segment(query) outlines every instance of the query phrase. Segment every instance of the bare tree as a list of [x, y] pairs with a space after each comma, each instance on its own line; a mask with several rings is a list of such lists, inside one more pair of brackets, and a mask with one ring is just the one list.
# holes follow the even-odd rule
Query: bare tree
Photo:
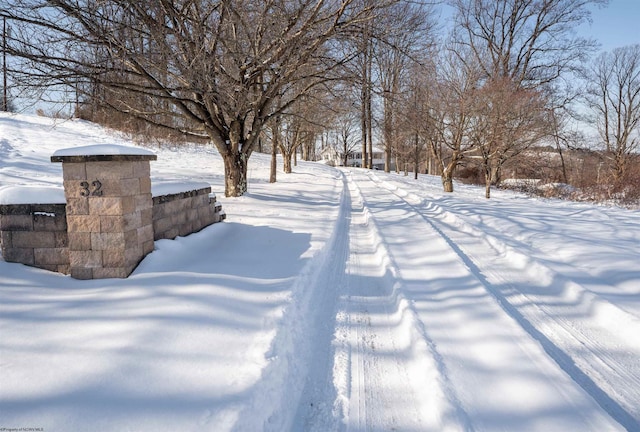
[[[157, 125], [179, 130], [183, 133], [210, 139], [223, 157], [225, 170], [225, 195], [241, 196], [247, 189], [247, 164], [265, 124], [282, 113], [317, 85], [329, 79], [339, 65], [350, 60], [356, 52], [334, 56], [336, 45], [370, 18], [373, 10], [384, 4], [359, 5], [355, 0], [328, 1], [316, 0], [251, 2], [246, 0], [216, 1], [197, 0], [172, 2], [159, 0], [145, 2], [109, 0], [6, 0], [0, 8], [0, 15], [21, 27], [21, 39], [8, 48], [10, 53], [33, 62], [28, 71], [38, 73], [52, 82], [73, 86], [79, 79], [94, 82], [111, 94], [107, 101], [121, 101], [110, 105], [115, 109]], [[87, 50], [105, 53], [107, 61], [97, 62], [84, 56]], [[137, 93], [145, 103], [140, 105], [135, 98], [119, 98], [124, 93]], [[278, 97], [288, 92], [287, 99]], [[306, 85], [293, 86], [300, 81]]]
[[470, 139], [470, 131], [472, 118], [474, 114], [474, 106], [475, 90], [481, 74], [475, 63], [466, 60], [464, 53], [465, 49], [455, 44], [444, 52], [440, 61], [429, 112], [430, 130], [428, 137], [428, 144], [432, 155], [439, 167], [445, 192], [453, 192], [453, 177], [459, 164], [474, 151], [474, 141]]
[[409, 73], [410, 67], [413, 63], [425, 63], [425, 59], [433, 42], [433, 23], [431, 19], [432, 10], [429, 5], [414, 3], [400, 3], [386, 10], [384, 18], [379, 24], [377, 41], [374, 51], [374, 56], [379, 79], [380, 92], [382, 100], [383, 115], [382, 122], [382, 133], [385, 158], [385, 173], [390, 171], [392, 154], [397, 153], [401, 134], [399, 127], [401, 113], [399, 112], [400, 102], [403, 93], [407, 91], [406, 85], [410, 77]]
[[436, 84], [434, 56], [429, 55], [430, 59], [420, 63], [414, 63], [408, 67], [408, 74], [406, 87], [400, 96], [399, 106], [403, 114], [399, 117], [400, 141], [404, 143], [407, 162], [412, 162], [414, 173], [414, 178], [417, 179], [420, 168], [429, 158], [429, 153], [425, 145], [434, 134], [433, 121], [433, 113], [435, 93], [434, 88]]
[[594, 120], [606, 151], [605, 156], [611, 160], [611, 172], [614, 183], [619, 183], [623, 180], [633, 153], [640, 147], [640, 43], [601, 54], [595, 61], [591, 70], [588, 97], [588, 103], [594, 113]]
[[596, 46], [596, 42], [575, 36], [575, 27], [587, 21], [590, 17], [589, 5], [605, 5], [609, 0], [449, 0], [456, 10], [456, 40], [467, 46], [486, 77], [496, 79], [508, 78], [519, 86], [531, 88], [557, 81], [561, 77], [579, 68]]
[[[372, 98], [373, 94], [373, 73], [372, 69], [373, 61], [374, 31], [373, 26], [377, 20], [371, 14], [360, 28], [360, 32], [356, 35], [355, 44], [359, 53], [356, 61], [359, 77], [356, 81], [360, 84], [360, 100], [361, 112], [360, 121], [362, 152], [362, 168], [372, 168], [373, 158], [373, 146], [372, 142], [373, 128]], [[372, 0], [361, 0], [365, 6], [371, 6], [375, 2]], [[370, 7], [367, 9], [371, 11]]]
[[355, 125], [354, 118], [350, 116], [344, 116], [341, 120], [336, 131], [336, 148], [342, 159], [342, 166], [348, 166], [349, 162], [349, 158], [355, 151], [360, 142], [355, 133]]
[[[566, 92], [562, 87], [568, 82], [567, 77], [579, 71], [595, 48], [596, 42], [576, 36], [575, 27], [589, 19], [590, 15], [589, 5], [605, 5], [608, 0], [449, 0], [456, 10], [456, 29], [453, 36], [460, 45], [467, 47], [468, 56], [463, 60], [473, 62], [481, 70], [481, 76], [475, 86], [479, 89], [486, 85], [486, 91], [477, 93], [485, 100], [493, 93], [488, 99], [494, 103], [512, 101], [512, 97], [521, 98], [520, 88], [545, 92], [547, 96], [555, 92]], [[494, 184], [500, 181], [501, 169], [509, 157], [518, 155], [520, 151], [491, 151], [486, 154], [494, 158], [488, 180]], [[516, 129], [510, 131], [512, 124], [506, 123], [502, 125], [492, 125], [494, 133], [500, 132], [500, 136], [522, 136], [524, 131], [520, 130], [525, 123], [515, 123]], [[493, 112], [487, 117], [487, 112], [481, 114], [480, 124], [492, 116], [492, 122], [504, 118], [506, 122], [510, 116], [495, 116], [497, 107], [492, 107]], [[491, 143], [478, 141], [474, 144], [485, 150], [493, 146], [497, 141]], [[557, 103], [546, 97], [549, 108], [557, 107]], [[512, 107], [502, 107], [501, 112], [508, 112]], [[531, 130], [531, 136], [538, 136], [537, 130]], [[532, 128], [538, 122], [531, 122]]]
[[545, 99], [541, 93], [534, 90], [520, 88], [506, 77], [505, 79], [488, 82], [482, 88], [475, 92], [473, 116], [473, 123], [471, 136], [474, 143], [474, 148], [479, 152], [485, 177], [485, 197], [490, 198], [491, 184], [499, 184], [502, 168], [507, 161], [521, 154], [544, 137], [548, 136], [552, 121], [548, 112]]

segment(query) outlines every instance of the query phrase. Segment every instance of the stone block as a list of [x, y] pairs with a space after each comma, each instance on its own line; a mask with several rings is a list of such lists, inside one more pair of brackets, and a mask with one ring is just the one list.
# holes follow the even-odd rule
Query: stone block
[[57, 272], [58, 267], [59, 266], [54, 264], [50, 265], [44, 264], [39, 264], [37, 263], [32, 266], [49, 271], [56, 272]]
[[[135, 196], [140, 194], [140, 179], [136, 178], [130, 179], [124, 179], [120, 180], [121, 190], [120, 196]], [[148, 193], [150, 194], [150, 190]]]
[[136, 197], [130, 196], [126, 196], [121, 198], [122, 214], [126, 214], [135, 212], [136, 210]]
[[0, 216], [0, 231], [33, 231], [33, 219], [32, 215], [28, 214], [26, 215], [4, 215]]
[[207, 205], [208, 206], [200, 207], [197, 209], [198, 213], [198, 219], [199, 219], [205, 223], [207, 223], [204, 221], [210, 220], [214, 212], [214, 211], [213, 207], [211, 207]]
[[179, 211], [181, 212], [185, 212], [192, 208], [193, 198], [194, 197], [189, 197], [178, 201], [180, 205], [179, 206]]
[[124, 233], [124, 239], [125, 243], [124, 248], [127, 249], [139, 246], [140, 243], [138, 239], [138, 234], [137, 229], [133, 229]]
[[30, 204], [0, 204], [0, 216], [7, 215], [30, 215], [32, 211]]
[[138, 178], [150, 178], [150, 163], [147, 161], [136, 161], [134, 162], [133, 163], [133, 177]]
[[164, 232], [163, 237], [163, 238], [168, 239], [175, 239], [179, 234], [178, 229], [174, 227], [171, 228]]
[[103, 251], [103, 256], [102, 261], [104, 267], [123, 267], [127, 265], [126, 255], [124, 249], [109, 249]]
[[62, 204], [37, 204], [31, 205], [32, 212], [38, 212], [51, 213], [57, 216], [64, 216], [66, 213], [66, 203]]
[[138, 241], [139, 244], [142, 244], [148, 241], [152, 241], [154, 236], [154, 232], [153, 225], [146, 225], [137, 229], [137, 233]]
[[3, 249], [3, 257], [6, 262], [11, 262], [20, 263], [28, 265], [34, 265], [34, 252], [33, 248], [20, 248], [12, 247], [14, 248]]
[[86, 163], [63, 163], [63, 181], [73, 180], [77, 180], [82, 181], [87, 179], [86, 167]]
[[181, 208], [180, 201], [182, 200], [174, 200], [164, 204], [165, 208], [165, 213], [168, 215], [174, 215], [180, 212]]
[[72, 270], [76, 268], [95, 268], [102, 267], [102, 251], [87, 250], [85, 251], [79, 251], [69, 250], [69, 262]]
[[52, 216], [48, 214], [39, 214], [37, 213], [33, 215], [33, 223], [34, 231], [49, 231], [53, 232], [66, 231], [67, 227], [65, 215], [58, 215]]
[[[69, 250], [66, 248], [34, 248], [34, 258], [36, 266], [49, 265], [69, 265]], [[55, 269], [51, 270], [55, 272]]]
[[194, 221], [198, 219], [198, 211], [196, 208], [192, 208], [192, 209], [187, 210], [186, 214], [187, 220], [192, 221]]
[[91, 190], [89, 185], [87, 189], [87, 179], [80, 179], [78, 180], [64, 180], [63, 184], [65, 192], [65, 195], [67, 202], [71, 199], [77, 199], [84, 198], [88, 197]]
[[123, 209], [123, 200], [118, 197], [89, 197], [89, 215], [122, 215], [125, 213]]
[[75, 279], [84, 280], [88, 280], [93, 279], [93, 269], [91, 268], [87, 268], [69, 267], [69, 275]]
[[6, 231], [0, 231], [0, 246], [4, 249], [13, 247], [12, 246], [12, 232]]
[[127, 278], [133, 270], [132, 268], [118, 267], [113, 268], [97, 268], [93, 269], [93, 279], [119, 278]]
[[65, 231], [57, 232], [54, 233], [55, 243], [55, 247], [58, 248], [68, 248], [68, 234], [66, 230]]
[[145, 256], [150, 253], [154, 251], [154, 240], [152, 240], [150, 241], [144, 242], [142, 246], [143, 248], [143, 255]]
[[142, 210], [141, 210], [140, 214], [141, 222], [142, 225], [148, 225], [152, 224], [153, 220], [153, 210], [150, 208]]
[[91, 232], [69, 232], [67, 236], [68, 238], [68, 246], [70, 250], [81, 251], [91, 250]]
[[164, 218], [167, 214], [164, 203], [160, 203], [156, 204], [154, 199], [154, 204], [152, 208], [152, 217], [154, 221]]
[[89, 215], [89, 203], [88, 198], [82, 197], [80, 198], [67, 198], [67, 202], [66, 211], [67, 215]]
[[147, 177], [140, 177], [139, 180], [139, 189], [141, 194], [151, 194], [151, 180], [149, 176], [145, 176]]
[[201, 194], [194, 197], [193, 203], [193, 207], [200, 208], [198, 207], [207, 206], [209, 203], [209, 199], [208, 195], [204, 194]]
[[134, 198], [134, 202], [135, 208], [133, 211], [140, 211], [152, 208], [153, 204], [152, 198], [151, 194], [140, 194], [133, 197]]
[[143, 249], [142, 244], [128, 249], [125, 252], [125, 258], [128, 266], [133, 266], [133, 267], [137, 266], [140, 261], [144, 258]]
[[102, 251], [112, 249], [121, 249], [125, 248], [125, 233], [121, 232], [110, 233], [92, 232], [91, 235], [91, 249], [95, 251]]
[[204, 217], [199, 219], [199, 226], [200, 230], [216, 222], [214, 220], [214, 215], [210, 213], [211, 214], [208, 214]]
[[126, 216], [119, 215], [117, 216], [99, 216], [100, 220], [100, 232], [105, 233], [119, 233], [123, 232], [126, 224]]
[[137, 229], [143, 225], [142, 221], [141, 212], [133, 212], [123, 216], [124, 223], [121, 231], [129, 231], [133, 229]]
[[76, 232], [100, 232], [100, 220], [99, 216], [87, 215], [68, 215], [67, 218], [68, 229], [69, 233]]
[[185, 212], [180, 212], [173, 214], [171, 217], [172, 224], [175, 226], [179, 226], [185, 223], [187, 219], [186, 214]]
[[192, 233], [193, 232], [191, 223], [187, 221], [177, 227], [180, 236], [184, 237]]
[[158, 233], [165, 232], [172, 228], [173, 226], [172, 222], [170, 217], [166, 217], [161, 219], [154, 221], [153, 228], [154, 226], [154, 231]]
[[96, 162], [86, 162], [86, 177], [90, 182], [94, 180], [102, 181], [106, 179], [117, 179], [134, 178], [134, 162], [128, 161], [98, 161]]
[[13, 233], [12, 240], [12, 246], [18, 248], [51, 248], [55, 247], [55, 236], [53, 232], [45, 232], [23, 231], [17, 231]]
[[[119, 197], [123, 195], [123, 189], [121, 185], [121, 180], [113, 178], [102, 178], [98, 180], [100, 183], [99, 195], [89, 195], [96, 197]], [[90, 190], [94, 190], [93, 188]]]

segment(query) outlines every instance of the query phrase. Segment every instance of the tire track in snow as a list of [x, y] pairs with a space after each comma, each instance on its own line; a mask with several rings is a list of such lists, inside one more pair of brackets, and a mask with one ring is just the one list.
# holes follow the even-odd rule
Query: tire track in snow
[[[638, 394], [633, 391], [629, 394], [623, 390], [640, 388], [640, 367], [637, 363], [639, 353], [636, 346], [619, 346], [624, 340], [635, 340], [629, 335], [640, 334], [640, 326], [636, 318], [585, 288], [561, 275], [542, 263], [519, 252], [511, 245], [507, 245], [496, 236], [482, 232], [485, 247], [481, 248], [481, 242], [469, 243], [469, 238], [480, 238], [479, 234], [459, 216], [450, 213], [436, 204], [381, 180], [373, 173], [368, 173], [370, 179], [403, 201], [444, 239], [487, 290], [510, 316], [518, 322], [524, 330], [537, 340], [556, 363], [577, 383], [598, 402], [600, 406], [628, 430], [640, 430]], [[559, 279], [573, 291], [576, 298], [588, 298], [592, 308], [608, 312], [607, 321], [627, 333], [627, 337], [617, 340], [615, 332], [603, 335], [591, 327], [592, 320], [588, 317], [582, 322], [573, 322], [563, 318], [572, 314], [556, 315], [550, 305], [543, 305], [522, 293], [509, 281], [510, 277], [526, 271], [531, 277], [531, 266], [538, 275], [545, 274], [545, 280]], [[610, 351], [626, 349], [631, 352], [625, 357], [608, 355]], [[526, 264], [529, 269], [513, 268], [513, 258]], [[620, 364], [621, 357], [628, 361]], [[617, 319], [610, 318], [612, 313]]]
[[331, 234], [323, 246], [309, 261], [295, 279], [291, 287], [292, 297], [281, 318], [269, 352], [265, 354], [270, 363], [263, 370], [261, 378], [254, 386], [251, 397], [241, 412], [233, 428], [233, 432], [258, 431], [269, 432], [327, 430], [336, 430], [339, 419], [333, 412], [333, 402], [336, 398], [335, 388], [331, 383], [331, 371], [334, 354], [331, 342], [335, 326], [337, 297], [346, 258], [349, 249], [345, 239], [348, 225], [345, 221], [348, 198], [344, 193], [344, 181], [340, 174], [329, 168], [319, 169], [323, 175], [332, 175], [336, 179], [336, 196], [340, 196], [335, 223], [330, 229]]
[[412, 431], [473, 430], [467, 415], [462, 408], [448, 379], [446, 369], [433, 345], [425, 336], [424, 329], [418, 326], [415, 314], [404, 297], [398, 275], [400, 271], [386, 247], [382, 236], [358, 186], [348, 173], [352, 200], [350, 238], [351, 252], [348, 265], [349, 285], [343, 303], [350, 325], [346, 342], [350, 353], [351, 384], [349, 394], [345, 399], [349, 400], [346, 421], [346, 431]]

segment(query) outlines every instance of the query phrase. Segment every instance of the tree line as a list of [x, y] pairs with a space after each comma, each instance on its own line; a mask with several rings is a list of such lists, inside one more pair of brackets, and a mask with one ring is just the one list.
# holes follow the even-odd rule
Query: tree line
[[432, 1], [384, 0], [146, 0], [5, 0], [0, 12], [13, 31], [3, 35], [3, 53], [13, 58], [8, 71], [21, 88], [62, 87], [74, 95], [77, 115], [97, 121], [126, 124], [142, 133], [150, 129], [214, 143], [225, 163], [225, 196], [241, 196], [247, 189], [247, 167], [251, 154], [269, 145], [275, 165], [275, 151], [282, 153], [287, 173], [298, 154], [312, 160], [318, 147], [334, 147], [347, 164], [347, 155], [359, 151], [363, 168], [373, 168], [374, 141], [384, 150], [384, 170], [401, 169], [440, 174], [445, 191], [453, 191], [454, 175], [473, 166], [485, 182], [487, 199], [493, 186], [501, 184], [506, 167], [543, 145], [553, 148], [567, 183], [565, 153], [582, 146], [573, 119], [586, 119], [598, 132], [609, 181], [623, 186], [637, 170], [640, 115], [640, 45], [622, 47], [595, 57], [598, 42], [577, 36], [575, 28], [589, 20], [591, 7], [605, 6], [607, 0], [448, 0], [444, 17]]

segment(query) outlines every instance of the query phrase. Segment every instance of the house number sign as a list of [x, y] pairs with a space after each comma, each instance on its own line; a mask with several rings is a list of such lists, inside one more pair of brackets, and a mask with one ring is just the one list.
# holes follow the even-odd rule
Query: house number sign
[[88, 181], [84, 181], [80, 182], [81, 192], [80, 190], [80, 195], [84, 197], [93, 196], [102, 196], [103, 194], [102, 188], [102, 184], [99, 180], [95, 180], [90, 183]]

